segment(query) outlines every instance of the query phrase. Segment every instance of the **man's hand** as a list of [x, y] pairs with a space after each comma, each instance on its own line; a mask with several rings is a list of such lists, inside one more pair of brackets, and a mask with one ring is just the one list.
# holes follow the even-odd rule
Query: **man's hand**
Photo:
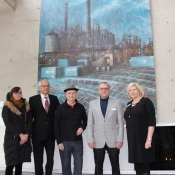
[[77, 136], [82, 134], [83, 133], [83, 129], [81, 128], [79, 128], [76, 133]]
[[123, 142], [117, 142], [116, 145], [117, 149], [119, 149], [123, 146]]
[[88, 143], [88, 145], [91, 149], [95, 148], [95, 143]]
[[64, 151], [64, 147], [63, 143], [59, 144], [58, 143], [58, 148], [62, 151]]

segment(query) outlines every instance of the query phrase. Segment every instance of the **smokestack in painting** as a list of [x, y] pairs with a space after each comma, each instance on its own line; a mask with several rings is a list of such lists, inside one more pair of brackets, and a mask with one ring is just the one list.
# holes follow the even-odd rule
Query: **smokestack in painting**
[[68, 3], [65, 3], [65, 32], [67, 32], [68, 24]]
[[87, 22], [87, 29], [90, 36], [91, 34], [91, 17], [90, 4], [90, 0], [87, 0], [87, 9], [88, 13]]

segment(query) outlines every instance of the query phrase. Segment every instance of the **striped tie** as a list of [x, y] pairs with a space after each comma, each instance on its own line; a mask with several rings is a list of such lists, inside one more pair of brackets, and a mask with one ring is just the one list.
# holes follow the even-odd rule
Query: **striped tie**
[[45, 110], [48, 114], [49, 108], [49, 103], [46, 96], [45, 98], [44, 96], [45, 100]]

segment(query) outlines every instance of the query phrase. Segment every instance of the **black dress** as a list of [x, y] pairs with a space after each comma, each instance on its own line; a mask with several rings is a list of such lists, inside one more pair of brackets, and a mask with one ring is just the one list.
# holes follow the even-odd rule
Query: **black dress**
[[149, 126], [155, 126], [156, 124], [155, 113], [155, 109], [153, 104], [149, 98], [143, 97], [133, 108], [132, 105], [132, 101], [127, 104], [127, 106], [126, 110], [124, 114], [124, 117], [126, 121], [126, 125], [128, 144], [128, 158], [130, 163], [147, 163], [155, 161], [155, 150], [154, 135], [153, 133], [152, 143], [152, 147], [148, 149], [145, 149], [145, 145], [147, 137], [148, 129]]

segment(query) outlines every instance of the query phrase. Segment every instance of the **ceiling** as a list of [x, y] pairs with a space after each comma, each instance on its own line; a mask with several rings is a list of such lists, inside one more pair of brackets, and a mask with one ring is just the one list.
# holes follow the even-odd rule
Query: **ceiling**
[[9, 11], [13, 11], [15, 10], [11, 7], [15, 7], [14, 4], [15, 6], [16, 2], [15, 0], [5, 0], [7, 1], [3, 0], [0, 0], [0, 13], [1, 13]]

